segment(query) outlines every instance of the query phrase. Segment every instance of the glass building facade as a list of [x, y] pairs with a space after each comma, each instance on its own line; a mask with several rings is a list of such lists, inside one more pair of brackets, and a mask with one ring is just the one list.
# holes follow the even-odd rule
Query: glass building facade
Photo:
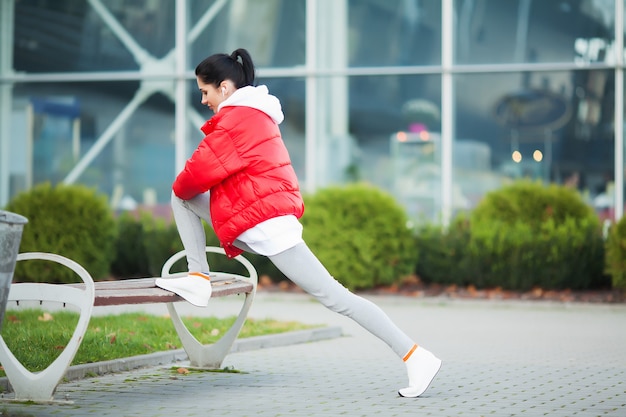
[[576, 187], [603, 218], [619, 219], [624, 207], [624, 0], [1, 0], [0, 5], [0, 207], [15, 194], [43, 181], [87, 184], [108, 195], [115, 209], [168, 204], [172, 181], [202, 137], [199, 128], [212, 114], [201, 105], [193, 71], [197, 63], [210, 54], [248, 48], [258, 68], [258, 84], [264, 84], [281, 100], [286, 118], [280, 129], [304, 191], [359, 180], [372, 183], [392, 193], [415, 219], [447, 223], [457, 211], [471, 209], [487, 192], [524, 176]]

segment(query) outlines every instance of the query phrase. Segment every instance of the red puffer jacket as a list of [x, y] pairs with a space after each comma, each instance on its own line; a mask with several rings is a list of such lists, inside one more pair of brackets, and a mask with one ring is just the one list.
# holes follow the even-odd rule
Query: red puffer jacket
[[268, 219], [284, 215], [302, 216], [304, 207], [296, 176], [277, 124], [264, 112], [248, 107], [224, 107], [200, 128], [206, 135], [175, 180], [173, 190], [176, 196], [185, 200], [210, 190], [210, 209], [213, 227], [228, 256], [233, 257], [243, 252], [231, 244], [243, 232]]

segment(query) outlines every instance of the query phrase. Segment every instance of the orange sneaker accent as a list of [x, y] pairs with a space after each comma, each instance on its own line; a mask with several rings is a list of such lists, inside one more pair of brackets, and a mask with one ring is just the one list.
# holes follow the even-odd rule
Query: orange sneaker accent
[[189, 272], [188, 275], [191, 275], [200, 277], [206, 279], [208, 281], [210, 281], [210, 277], [208, 275], [198, 272]]
[[418, 346], [416, 343], [403, 358], [404, 363], [405, 362], [410, 358], [413, 353], [418, 347]]

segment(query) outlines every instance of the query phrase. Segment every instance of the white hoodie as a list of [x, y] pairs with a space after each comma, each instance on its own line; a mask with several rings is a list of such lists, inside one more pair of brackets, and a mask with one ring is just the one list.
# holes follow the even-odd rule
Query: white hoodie
[[280, 102], [276, 96], [270, 95], [268, 89], [264, 84], [256, 87], [252, 86], [246, 86], [238, 89], [218, 106], [218, 113], [223, 107], [234, 106], [240, 106], [253, 108], [262, 111], [272, 118], [278, 125], [284, 120], [284, 116]]

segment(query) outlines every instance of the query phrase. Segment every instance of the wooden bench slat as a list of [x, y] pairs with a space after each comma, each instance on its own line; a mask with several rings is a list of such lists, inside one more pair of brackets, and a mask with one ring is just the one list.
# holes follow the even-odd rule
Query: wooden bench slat
[[[155, 277], [150, 278], [142, 278], [113, 281], [103, 281], [95, 282], [95, 295], [94, 306], [105, 306], [131, 304], [140, 304], [157, 303], [178, 302], [186, 300], [171, 292], [155, 286]], [[220, 297], [230, 295], [245, 293], [250, 293], [255, 288], [249, 280], [232, 275], [226, 274], [221, 274], [211, 280], [213, 289], [212, 297]], [[69, 284], [78, 287], [84, 287], [84, 284]]]

